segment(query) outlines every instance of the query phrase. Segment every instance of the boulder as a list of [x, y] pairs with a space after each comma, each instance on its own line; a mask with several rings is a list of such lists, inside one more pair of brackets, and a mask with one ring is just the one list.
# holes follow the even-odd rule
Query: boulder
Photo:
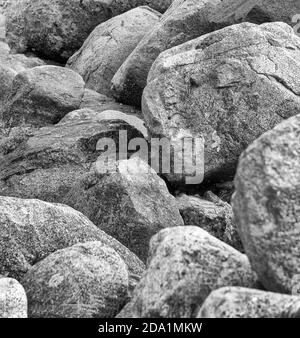
[[[141, 103], [142, 92], [147, 83], [147, 76], [152, 64], [161, 52], [200, 36], [244, 20], [249, 21], [247, 14], [259, 0], [200, 0], [175, 0], [172, 5], [163, 16], [158, 24], [153, 29], [150, 33], [145, 36], [117, 72], [112, 81], [114, 94], [118, 101], [123, 103], [140, 107]], [[256, 22], [254, 17], [252, 21]]]
[[236, 191], [233, 200], [233, 207], [237, 224], [245, 250], [253, 267], [267, 290], [281, 293], [298, 294], [300, 289], [300, 222], [300, 160], [300, 114], [285, 121], [253, 142], [241, 156], [235, 180]]
[[104, 173], [95, 171], [83, 177], [66, 195], [63, 202], [82, 212], [102, 230], [118, 240], [138, 256], [142, 261], [146, 261], [148, 254], [149, 242], [152, 236], [164, 228], [171, 227], [182, 226], [183, 222], [178, 210], [175, 199], [169, 192], [164, 181], [158, 177], [156, 173], [144, 162], [138, 158], [134, 158], [129, 160], [124, 160], [111, 164], [111, 171]]
[[42, 66], [30, 69], [20, 73], [14, 78], [9, 95], [2, 110], [2, 117], [6, 127], [13, 127], [24, 124], [29, 124], [38, 127], [56, 123], [69, 112], [79, 108], [84, 92], [84, 82], [81, 76], [71, 70], [55, 66]]
[[132, 300], [128, 303], [118, 316], [120, 318], [187, 318], [196, 317], [203, 302], [212, 291], [224, 286], [233, 286], [256, 287], [256, 276], [252, 271], [247, 257], [226, 244], [217, 239], [198, 227], [187, 226], [185, 227], [177, 227], [163, 230], [151, 240], [147, 272], [135, 289]]
[[240, 239], [234, 219], [232, 208], [229, 204], [223, 201], [211, 192], [207, 192], [203, 198], [182, 194], [176, 198], [176, 202], [185, 225], [191, 225], [198, 226], [208, 232], [213, 236], [230, 245], [239, 251], [243, 251], [243, 247]]
[[128, 0], [72, 0], [68, 1], [60, 0], [53, 0], [49, 2], [48, 0], [10, 0], [10, 4], [6, 10], [7, 21], [6, 25], [7, 29], [7, 39], [13, 50], [23, 53], [30, 50], [47, 58], [59, 61], [65, 61], [79, 49], [94, 28], [112, 17], [120, 14], [140, 5], [148, 4], [155, 9], [164, 10], [171, 0], [138, 0], [134, 1]]
[[[198, 166], [204, 161], [204, 181], [229, 181], [234, 176], [238, 159], [243, 150], [258, 137], [285, 119], [297, 114], [300, 110], [300, 40], [288, 25], [279, 22], [260, 25], [244, 23], [228, 27], [198, 38], [165, 53], [153, 66], [149, 75], [149, 81], [143, 95], [143, 113], [145, 122], [151, 137], [167, 137], [174, 145], [188, 137], [205, 141], [204, 159]], [[178, 180], [174, 174], [167, 177], [172, 183]], [[175, 153], [175, 157], [182, 155]]]
[[86, 87], [106, 95], [111, 95], [111, 80], [116, 72], [140, 41], [159, 20], [160, 14], [148, 7], [138, 7], [111, 19], [97, 26], [86, 40], [83, 45], [68, 61], [67, 66], [81, 75], [86, 83]]
[[300, 318], [300, 297], [262, 291], [238, 287], [225, 287], [211, 293], [204, 303], [197, 317], [200, 318]]
[[21, 284], [20, 284], [15, 280], [10, 278], [6, 278], [0, 275], [0, 318], [27, 318], [27, 297], [24, 289]]
[[33, 265], [42, 260], [55, 251], [80, 243], [95, 241], [101, 242], [103, 246], [107, 246], [113, 248], [121, 257], [128, 267], [131, 289], [133, 289], [143, 272], [143, 264], [138, 258], [120, 243], [97, 228], [87, 217], [67, 206], [59, 204], [52, 204], [37, 200], [28, 200], [6, 197], [0, 197], [0, 274], [15, 278], [19, 280], [24, 276]]
[[[33, 132], [17, 128], [14, 134], [4, 138], [0, 144], [0, 195], [24, 198], [36, 198], [44, 201], [61, 203], [68, 192], [80, 179], [82, 175], [88, 173], [92, 166], [105, 149], [97, 147], [99, 141], [109, 138], [114, 143], [118, 153], [120, 148], [119, 139], [125, 148], [135, 138], [144, 138], [145, 127], [140, 119], [134, 118], [135, 125], [128, 124], [129, 119], [125, 114], [123, 120], [120, 112], [113, 114], [109, 113], [97, 119], [97, 115], [90, 119], [77, 120], [42, 128]], [[120, 138], [124, 133], [128, 140]], [[141, 126], [141, 130], [136, 129]]]
[[42, 261], [36, 264], [27, 272], [22, 281], [28, 297], [28, 313], [29, 317], [38, 318], [111, 318], [115, 316], [120, 308], [127, 301], [128, 281], [128, 274], [126, 265], [116, 251], [100, 242], [88, 242], [90, 243], [78, 244], [68, 248], [60, 250], [50, 255]]

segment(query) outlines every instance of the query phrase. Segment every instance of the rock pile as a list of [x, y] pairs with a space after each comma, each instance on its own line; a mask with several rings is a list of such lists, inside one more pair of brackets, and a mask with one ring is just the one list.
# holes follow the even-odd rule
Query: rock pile
[[[300, 317], [300, 39], [293, 28], [295, 14], [300, 13], [299, 1], [243, 0], [69, 0], [10, 0], [0, 2], [0, 318], [135, 318], [169, 318]], [[185, 180], [193, 174], [201, 180]]]

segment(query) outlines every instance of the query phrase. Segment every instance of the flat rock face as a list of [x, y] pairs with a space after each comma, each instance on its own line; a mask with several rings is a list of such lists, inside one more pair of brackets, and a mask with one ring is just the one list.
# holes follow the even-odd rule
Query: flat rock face
[[57, 250], [65, 248], [78, 243], [82, 243], [92, 241], [98, 241], [116, 250], [128, 266], [128, 269], [132, 277], [130, 282], [133, 288], [143, 271], [143, 264], [131, 252], [118, 242], [97, 228], [87, 217], [67, 206], [58, 204], [52, 204], [36, 200], [27, 200], [5, 197], [0, 197], [0, 222], [1, 226], [0, 237], [0, 273], [20, 280], [31, 267], [33, 265]]
[[57, 251], [38, 263], [27, 272], [22, 281], [28, 297], [29, 313], [29, 317], [48, 318], [110, 318], [114, 317], [127, 299], [128, 283], [128, 275], [127, 268], [124, 262], [115, 250], [104, 245], [100, 242], [90, 242], [83, 244], [78, 244], [62, 250]]
[[5, 278], [2, 276], [0, 276], [0, 318], [27, 318], [27, 297], [24, 289], [22, 285], [15, 280], [10, 278]]
[[238, 234], [233, 214], [232, 207], [227, 203], [218, 198], [217, 196], [209, 192], [202, 199], [195, 196], [190, 196], [183, 194], [175, 199], [185, 225], [191, 225], [198, 226], [209, 233], [213, 236], [230, 245], [239, 251], [243, 251], [242, 243]]
[[[300, 109], [299, 89], [300, 81], [299, 71], [300, 67], [300, 39], [293, 33], [292, 28], [283, 23], [270, 23], [259, 26], [248, 22], [224, 28], [166, 52], [153, 67], [149, 75], [149, 81], [143, 95], [143, 115], [151, 136], [157, 135], [169, 138], [174, 144], [183, 136], [203, 139], [205, 144], [204, 161], [205, 161], [204, 180], [227, 180], [234, 176], [238, 157], [247, 146], [267, 130], [271, 129], [283, 120], [299, 113]], [[176, 179], [170, 176], [171, 181]]]
[[73, 121], [39, 129], [33, 133], [18, 129], [8, 137], [4, 138], [0, 144], [1, 161], [0, 166], [0, 190], [2, 195], [24, 198], [35, 198], [50, 202], [56, 202], [60, 203], [68, 192], [80, 178], [84, 174], [90, 171], [92, 165], [102, 153], [104, 149], [97, 149], [98, 140], [109, 138], [115, 142], [117, 148], [119, 144], [119, 131], [127, 132], [128, 144], [133, 138], [144, 137], [145, 128], [138, 130], [144, 125], [140, 119], [135, 118], [140, 124], [130, 125], [128, 120], [122, 119], [121, 113], [107, 115]]
[[84, 177], [66, 196], [63, 202], [82, 212], [90, 218], [98, 227], [118, 240], [138, 256], [141, 260], [146, 261], [148, 254], [149, 242], [152, 236], [164, 228], [171, 227], [182, 226], [183, 222], [176, 204], [175, 199], [168, 191], [165, 182], [144, 162], [136, 158], [112, 163], [112, 170], [106, 174], [102, 173], [92, 172]]
[[286, 293], [298, 293], [300, 286], [300, 249], [299, 245], [300, 231], [299, 227], [300, 213], [300, 142], [300, 116], [298, 115], [283, 122], [275, 128], [257, 139], [241, 156], [235, 181], [236, 191], [233, 200], [234, 211], [246, 253], [265, 288], [271, 291]]
[[81, 75], [86, 83], [86, 87], [94, 90], [102, 94], [111, 95], [111, 79], [122, 64], [145, 35], [158, 22], [160, 17], [159, 13], [148, 7], [139, 7], [111, 19], [97, 26], [84, 43], [80, 50], [73, 55], [68, 61], [67, 66]]
[[[151, 32], [145, 36], [136, 48], [121, 67], [112, 80], [113, 88], [117, 99], [121, 102], [131, 105], [140, 106], [141, 102], [142, 93], [147, 83], [147, 76], [152, 64], [161, 52], [213, 31], [245, 20], [250, 21], [247, 15], [259, 0], [216, 0], [212, 1], [208, 0], [175, 0], [172, 5], [163, 16], [159, 24], [155, 26]], [[251, 22], [257, 22], [255, 15]], [[260, 19], [258, 23], [265, 22]]]
[[71, 70], [66, 69], [62, 67], [52, 66], [43, 66], [30, 69], [20, 73], [14, 78], [9, 95], [2, 110], [2, 117], [6, 127], [13, 127], [24, 124], [29, 124], [35, 126], [43, 126], [56, 123], [69, 112], [79, 108], [84, 92], [84, 82], [81, 76]]
[[121, 312], [117, 317], [122, 318], [142, 317], [147, 318], [190, 318], [196, 316], [202, 304], [211, 291], [226, 286], [236, 286], [253, 287], [256, 283], [256, 276], [252, 271], [247, 257], [209, 234], [200, 228], [187, 226], [168, 229], [162, 231], [151, 240], [147, 272], [138, 285], [134, 292], [132, 300]]
[[236, 287], [226, 287], [212, 292], [203, 305], [197, 317], [198, 318], [300, 318], [300, 296], [292, 296], [256, 290]]

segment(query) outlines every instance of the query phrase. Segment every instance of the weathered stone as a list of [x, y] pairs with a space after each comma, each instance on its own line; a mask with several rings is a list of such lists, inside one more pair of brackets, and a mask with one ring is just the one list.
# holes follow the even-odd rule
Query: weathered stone
[[145, 261], [148, 254], [149, 242], [152, 236], [164, 228], [168, 227], [181, 226], [183, 222], [178, 210], [175, 199], [168, 191], [165, 182], [144, 162], [137, 158], [112, 163], [112, 170], [106, 174], [95, 171], [85, 176], [66, 196], [63, 202], [82, 212], [101, 229], [118, 240], [138, 256], [141, 260]]
[[30, 69], [20, 73], [15, 77], [12, 84], [10, 93], [2, 110], [2, 117], [6, 127], [13, 127], [24, 124], [30, 124], [34, 126], [42, 126], [56, 123], [68, 113], [79, 108], [84, 92], [84, 83], [82, 77], [71, 70], [55, 66], [42, 66]]
[[12, 49], [18, 52], [33, 51], [47, 58], [62, 61], [66, 60], [78, 50], [91, 32], [96, 26], [106, 21], [112, 17], [120, 14], [140, 5], [149, 4], [152, 8], [164, 10], [171, 1], [153, 0], [122, 1], [118, 0], [71, 0], [67, 1], [63, 0], [37, 0], [33, 1], [29, 0], [11, 0], [10, 4], [6, 10], [7, 22], [7, 38]]
[[144, 36], [159, 20], [160, 14], [148, 7], [139, 7], [113, 18], [97, 26], [84, 43], [80, 50], [73, 55], [68, 61], [67, 66], [81, 75], [86, 83], [86, 87], [106, 95], [111, 95], [111, 79], [119, 68]]
[[236, 191], [233, 200], [233, 207], [240, 234], [247, 254], [253, 267], [267, 290], [284, 293], [299, 293], [300, 287], [300, 185], [300, 114], [285, 121], [253, 142], [241, 156], [235, 180]]
[[192, 196], [182, 195], [176, 198], [177, 205], [184, 221], [185, 225], [191, 225], [198, 226], [208, 232], [213, 236], [230, 245], [239, 251], [243, 251], [242, 244], [235, 225], [232, 208], [228, 203], [224, 202], [209, 191], [203, 198], [200, 198]]
[[0, 110], [2, 106], [4, 101], [7, 97], [10, 91], [10, 88], [13, 82], [14, 77], [16, 76], [16, 71], [15, 73], [12, 69], [1, 64], [0, 67]]
[[150, 256], [148, 262], [148, 270], [135, 290], [132, 299], [117, 317], [122, 318], [142, 317], [147, 318], [189, 318], [194, 317], [198, 314], [200, 307], [206, 298], [213, 290], [226, 286], [233, 286], [256, 287], [256, 276], [252, 271], [247, 257], [209, 234], [199, 227], [177, 227], [163, 230], [152, 239], [150, 245]]
[[100, 242], [88, 242], [90, 243], [78, 244], [68, 248], [60, 250], [50, 255], [42, 261], [34, 265], [27, 273], [21, 281], [26, 291], [28, 298], [28, 313], [29, 317], [47, 318], [110, 318], [114, 317], [127, 299], [128, 291], [128, 274], [126, 265], [116, 251], [109, 247], [105, 246]]
[[121, 12], [126, 12], [133, 8], [146, 5], [160, 12], [161, 13], [165, 12], [169, 7], [173, 1], [174, 0], [114, 0], [111, 5], [111, 8], [114, 15], [117, 13], [119, 14]]
[[[203, 138], [205, 145], [204, 159], [205, 163], [204, 180], [229, 181], [234, 176], [238, 159], [243, 150], [259, 136], [285, 119], [297, 114], [300, 110], [299, 90], [300, 86], [300, 39], [293, 33], [292, 28], [283, 23], [271, 23], [260, 25], [244, 23], [238, 25], [234, 25], [198, 38], [167, 52], [153, 67], [149, 75], [149, 82], [144, 91], [143, 100], [143, 116], [151, 136], [167, 137], [174, 145], [183, 137]], [[167, 178], [171, 181], [177, 181], [175, 175]]]
[[[89, 172], [93, 162], [95, 162], [105, 149], [98, 149], [97, 145], [99, 140], [109, 138], [115, 142], [117, 152], [120, 147], [120, 132], [126, 132], [128, 145], [133, 138], [144, 138], [145, 127], [140, 119], [134, 118], [135, 125], [128, 124], [128, 117], [118, 112], [114, 114], [106, 114], [97, 120], [97, 115], [92, 119], [76, 121], [43, 128], [28, 136], [26, 131], [16, 131], [15, 135], [3, 139], [0, 146], [0, 156], [3, 150], [0, 163], [0, 195], [24, 198], [36, 198], [44, 201], [61, 203], [68, 192], [80, 179], [82, 175]], [[121, 146], [127, 146], [126, 141]], [[127, 123], [122, 117], [127, 118]], [[136, 128], [141, 126], [141, 130]]]
[[20, 280], [32, 266], [52, 253], [56, 251], [78, 243], [82, 243], [92, 241], [99, 241], [105, 246], [109, 246], [118, 252], [127, 265], [130, 273], [130, 282], [132, 290], [143, 272], [143, 264], [138, 258], [120, 243], [97, 228], [87, 217], [67, 206], [58, 204], [52, 204], [36, 200], [27, 200], [5, 197], [0, 197], [0, 273]]
[[27, 297], [24, 288], [16, 280], [9, 278], [5, 278], [2, 276], [0, 276], [0, 318], [27, 318]]
[[80, 107], [80, 109], [85, 109], [85, 108], [93, 110], [98, 113], [109, 110], [118, 111], [122, 112], [126, 114], [131, 114], [140, 115], [140, 119], [142, 116], [141, 112], [133, 107], [121, 104], [116, 102], [114, 99], [98, 93], [94, 91], [89, 89], [85, 89], [83, 98]]
[[[259, 0], [213, 0], [175, 0], [172, 5], [162, 17], [159, 24], [155, 26], [151, 32], [145, 36], [117, 72], [112, 81], [116, 98], [121, 102], [139, 107], [141, 103], [142, 92], [146, 85], [147, 81], [147, 76], [152, 64], [161, 52], [200, 36], [244, 20], [249, 21], [247, 14]], [[256, 22], [254, 17], [252, 22]]]
[[93, 110], [89, 109], [81, 109], [72, 112], [66, 115], [58, 124], [59, 125], [66, 123], [71, 123], [82, 122], [86, 121], [89, 122], [94, 121], [100, 123], [106, 121], [123, 121], [124, 124], [127, 123], [141, 133], [146, 140], [148, 132], [145, 126], [144, 122], [141, 118], [141, 116], [133, 113], [128, 114], [117, 110], [106, 110], [101, 112], [97, 112]]
[[300, 318], [300, 296], [292, 296], [244, 288], [234, 287], [226, 287], [212, 292], [203, 305], [197, 317], [200, 318]]

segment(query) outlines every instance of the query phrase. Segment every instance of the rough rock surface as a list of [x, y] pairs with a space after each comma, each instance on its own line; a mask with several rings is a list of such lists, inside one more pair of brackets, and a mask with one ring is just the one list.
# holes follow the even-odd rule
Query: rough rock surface
[[55, 66], [43, 66], [30, 69], [20, 73], [14, 78], [9, 95], [2, 110], [2, 117], [6, 127], [13, 127], [24, 124], [30, 124], [34, 126], [42, 126], [56, 123], [69, 112], [79, 108], [84, 92], [84, 82], [81, 76], [71, 70]]
[[[44, 201], [61, 203], [68, 192], [80, 178], [84, 174], [90, 171], [92, 163], [96, 161], [103, 151], [97, 147], [98, 141], [105, 138], [110, 138], [115, 141], [117, 149], [119, 146], [119, 131], [127, 132], [128, 143], [134, 138], [143, 138], [145, 129], [141, 120], [134, 118], [141, 123], [132, 125], [122, 119], [121, 112], [113, 115], [109, 114], [101, 117], [92, 119], [75, 121], [42, 128], [28, 136], [26, 131], [16, 129], [16, 133], [3, 139], [0, 145], [1, 160], [0, 165], [0, 194], [3, 195], [24, 198], [36, 198]], [[136, 128], [141, 126], [141, 130]], [[122, 146], [126, 146], [125, 142]]]
[[279, 21], [284, 22], [292, 26], [296, 24], [300, 17], [300, 2], [297, 0], [281, 0], [277, 1], [269, 0], [263, 0], [259, 1], [254, 1], [255, 3], [252, 9], [247, 16], [247, 21], [253, 21], [258, 23], [269, 22], [275, 22]]
[[189, 318], [194, 317], [198, 314], [200, 307], [210, 292], [221, 287], [233, 286], [256, 287], [256, 276], [252, 271], [247, 257], [209, 234], [199, 227], [177, 227], [163, 230], [151, 240], [147, 272], [135, 290], [131, 302], [127, 304], [117, 317], [124, 318], [140, 317], [147, 318]]
[[249, 144], [266, 131], [271, 129], [283, 120], [299, 113], [300, 107], [299, 89], [300, 85], [300, 39], [293, 32], [292, 28], [283, 23], [270, 23], [259, 25], [244, 23], [225, 28], [196, 39], [167, 52], [163, 60], [154, 65], [149, 75], [149, 82], [143, 94], [143, 115], [151, 136], [165, 136], [175, 143], [184, 136], [204, 139], [205, 145], [205, 180], [228, 180], [234, 176], [238, 157]]
[[[175, 0], [172, 5], [162, 17], [159, 24], [155, 26], [151, 32], [145, 36], [132, 53], [120, 68], [112, 80], [115, 95], [120, 102], [140, 107], [141, 103], [142, 92], [147, 83], [147, 76], [152, 64], [160, 53], [170, 48], [181, 44], [205, 34], [221, 28], [244, 20], [249, 21], [247, 15], [257, 2], [257, 0], [213, 0]], [[252, 21], [256, 22], [255, 16]]]
[[97, 228], [87, 217], [67, 206], [63, 205], [46, 203], [38, 200], [27, 200], [5, 197], [0, 197], [0, 222], [1, 226], [0, 237], [0, 274], [6, 275], [20, 280], [29, 269], [35, 264], [57, 250], [65, 248], [78, 243], [82, 243], [92, 241], [100, 241], [103, 245], [111, 247], [118, 252], [127, 265], [129, 271], [132, 276], [130, 281], [132, 289], [143, 272], [143, 264], [137, 257], [121, 244]]
[[100, 242], [88, 242], [90, 243], [78, 244], [68, 248], [60, 250], [50, 255], [42, 261], [34, 265], [27, 273], [21, 281], [26, 291], [28, 298], [28, 313], [29, 317], [47, 318], [110, 318], [114, 317], [127, 299], [128, 281], [128, 275], [127, 268], [124, 262], [115, 250], [104, 245]]
[[165, 182], [144, 162], [137, 157], [128, 161], [124, 160], [116, 163], [112, 163], [112, 169], [105, 174], [95, 171], [85, 176], [66, 196], [63, 202], [82, 212], [102, 230], [118, 240], [138, 256], [141, 260], [146, 261], [148, 253], [149, 243], [151, 237], [166, 227], [182, 226], [183, 222], [178, 210], [175, 199], [168, 191]]
[[241, 237], [247, 254], [253, 267], [267, 290], [284, 293], [298, 293], [300, 289], [300, 249], [299, 245], [300, 235], [300, 161], [300, 114], [283, 122], [272, 130], [266, 133], [250, 145], [246, 151], [241, 156], [235, 180], [236, 191], [233, 200], [234, 212]]
[[77, 51], [94, 28], [98, 25], [116, 15], [120, 14], [140, 5], [148, 4], [155, 9], [164, 10], [171, 1], [153, 0], [124, 1], [104, 0], [72, 0], [68, 1], [62, 0], [37, 0], [33, 1], [29, 0], [10, 0], [10, 6], [6, 9], [7, 21], [7, 38], [12, 48], [16, 51], [23, 53], [29, 50], [33, 51], [50, 59], [54, 59], [60, 61], [66, 60]]
[[8, 95], [10, 91], [10, 88], [13, 82], [13, 80], [16, 74], [12, 69], [1, 64], [0, 67], [0, 109], [2, 106], [3, 102], [6, 98]]
[[27, 297], [24, 288], [15, 280], [10, 278], [6, 278], [0, 275], [0, 318], [27, 318]]
[[67, 66], [81, 75], [86, 83], [86, 87], [106, 95], [111, 95], [111, 80], [116, 72], [147, 32], [158, 22], [160, 17], [159, 13], [148, 7], [139, 7], [113, 18], [97, 26], [84, 43], [80, 50], [73, 55], [68, 61]]
[[233, 214], [232, 207], [227, 203], [218, 198], [218, 197], [210, 192], [209, 192], [202, 198], [194, 196], [190, 196], [183, 194], [177, 197], [176, 200], [180, 213], [184, 221], [185, 225], [191, 225], [198, 226], [209, 233], [213, 236], [230, 245], [239, 251], [243, 251], [242, 243], [238, 234]]
[[140, 119], [142, 116], [141, 112], [133, 107], [126, 105], [121, 104], [116, 102], [113, 98], [101, 94], [89, 89], [85, 89], [84, 94], [80, 107], [80, 109], [85, 109], [85, 108], [93, 110], [96, 112], [101, 112], [109, 110], [118, 111], [128, 114], [131, 114], [140, 115]]
[[267, 292], [251, 289], [235, 287], [226, 287], [212, 292], [203, 305], [197, 317], [200, 318], [300, 318], [300, 296], [292, 296], [275, 293]]
[[173, 0], [113, 0], [111, 4], [111, 8], [114, 15], [121, 12], [126, 12], [133, 8], [146, 5], [160, 12], [161, 13], [165, 12], [169, 7], [172, 4]]

